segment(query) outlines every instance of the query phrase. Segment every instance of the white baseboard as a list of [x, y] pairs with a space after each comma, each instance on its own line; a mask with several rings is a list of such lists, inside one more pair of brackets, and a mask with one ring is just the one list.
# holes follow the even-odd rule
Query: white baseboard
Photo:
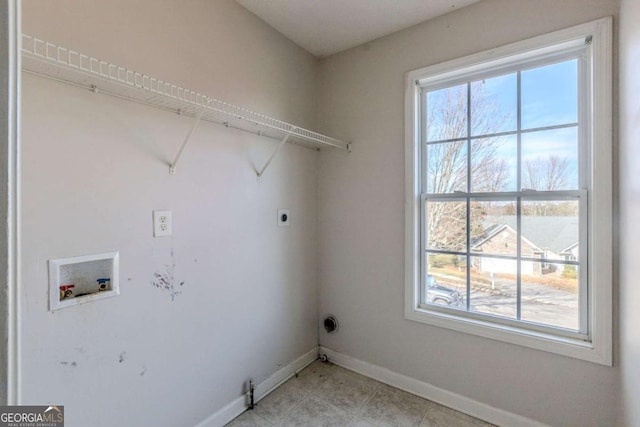
[[[319, 349], [315, 347], [286, 366], [276, 372], [260, 384], [256, 384], [254, 394], [254, 400], [257, 402], [294, 375], [299, 371], [317, 359]], [[248, 404], [246, 395], [242, 395], [224, 407], [196, 425], [196, 427], [221, 427], [228, 423], [246, 410]]]
[[392, 386], [403, 390], [485, 421], [499, 426], [538, 427], [550, 427], [542, 423], [486, 404], [395, 372], [385, 368], [362, 361], [321, 346], [319, 350], [319, 354], [326, 354], [332, 363]]

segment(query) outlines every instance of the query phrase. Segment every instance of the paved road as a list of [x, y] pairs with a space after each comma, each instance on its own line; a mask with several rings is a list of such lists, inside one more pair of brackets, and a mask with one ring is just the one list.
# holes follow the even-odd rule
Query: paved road
[[[578, 329], [579, 321], [579, 309], [578, 294], [537, 283], [522, 283], [522, 303], [521, 308], [522, 320], [536, 322], [571, 329]], [[494, 289], [489, 285], [473, 283], [471, 293], [471, 307], [473, 311], [512, 318], [516, 318], [516, 282], [509, 280], [496, 280]], [[438, 282], [446, 286], [456, 288], [463, 296], [466, 292], [459, 279], [444, 276], [436, 277]]]

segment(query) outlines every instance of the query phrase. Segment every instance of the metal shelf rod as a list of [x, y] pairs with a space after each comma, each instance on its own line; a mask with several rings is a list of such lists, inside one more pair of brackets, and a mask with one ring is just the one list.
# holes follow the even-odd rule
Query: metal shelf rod
[[276, 156], [282, 147], [287, 141], [289, 139], [290, 135], [286, 135], [272, 153], [262, 168], [257, 174], [258, 178], [260, 178], [268, 167], [272, 161]]
[[197, 127], [202, 117], [202, 112], [197, 117], [185, 138], [182, 144], [173, 161], [170, 166], [170, 174], [175, 174], [175, 169], [178, 162], [184, 149], [188, 143], [194, 131]]

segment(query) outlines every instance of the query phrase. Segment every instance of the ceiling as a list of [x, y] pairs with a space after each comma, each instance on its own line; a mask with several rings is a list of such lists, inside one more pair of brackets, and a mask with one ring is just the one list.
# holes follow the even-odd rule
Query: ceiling
[[474, 3], [480, 0], [235, 0], [290, 39], [317, 57], [324, 57], [351, 48]]

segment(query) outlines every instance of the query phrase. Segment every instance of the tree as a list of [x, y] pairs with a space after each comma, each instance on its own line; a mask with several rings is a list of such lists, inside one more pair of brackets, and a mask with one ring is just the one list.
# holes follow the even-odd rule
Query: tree
[[[525, 161], [523, 167], [522, 187], [532, 190], [541, 191], [553, 191], [565, 189], [571, 187], [571, 177], [576, 175], [574, 169], [571, 165], [568, 158], [555, 155], [551, 155], [547, 157], [541, 157], [531, 160]], [[529, 202], [523, 205], [523, 213], [527, 215], [542, 216], [574, 216], [578, 214], [578, 204], [574, 202], [568, 201], [559, 202], [555, 201], [537, 201], [535, 202]]]
[[[426, 129], [428, 142], [433, 142], [427, 146], [428, 167], [427, 176], [427, 193], [452, 193], [458, 191], [466, 192], [468, 173], [471, 172], [472, 191], [501, 191], [507, 184], [507, 162], [497, 154], [504, 143], [502, 138], [493, 136], [475, 139], [470, 143], [472, 153], [468, 153], [469, 144], [466, 139], [469, 127], [477, 135], [490, 135], [496, 133], [510, 117], [500, 113], [496, 100], [488, 95], [481, 84], [473, 83], [473, 95], [470, 103], [467, 102], [468, 84], [447, 88], [429, 93], [427, 99]], [[461, 251], [466, 248], [466, 205], [465, 201], [437, 202], [428, 202], [427, 215], [429, 247]], [[473, 230], [481, 229], [482, 207], [477, 203], [470, 206], [474, 212], [471, 225]], [[469, 103], [471, 107], [471, 124], [468, 123], [467, 110]]]
[[551, 191], [568, 188], [569, 183], [569, 173], [572, 172], [570, 167], [569, 160], [565, 157], [552, 155], [546, 158], [539, 157], [533, 160], [528, 160], [524, 162], [522, 187], [539, 191]]
[[[514, 183], [510, 176], [506, 156], [500, 152], [505, 144], [514, 142], [494, 134], [515, 126], [504, 126], [513, 123], [513, 115], [501, 113], [497, 100], [488, 93], [481, 82], [470, 83], [429, 92], [426, 101], [427, 173], [426, 178], [427, 192], [438, 194], [461, 192], [496, 192], [508, 190]], [[467, 235], [467, 209], [466, 200], [435, 201], [427, 201], [427, 232], [429, 248], [465, 251]], [[566, 188], [571, 185], [571, 177], [575, 175], [569, 159], [555, 155], [523, 161], [521, 187], [539, 191], [552, 191]], [[503, 203], [472, 202], [470, 206], [471, 217], [469, 222], [472, 239], [483, 235], [483, 220], [486, 215], [515, 214], [515, 206]], [[526, 215], [577, 215], [577, 204], [571, 201], [538, 201], [523, 203], [522, 213]], [[469, 129], [473, 136], [488, 135], [483, 138], [468, 139]], [[466, 98], [471, 91], [471, 99]], [[469, 106], [472, 114], [467, 114]], [[471, 188], [467, 188], [469, 180]]]

